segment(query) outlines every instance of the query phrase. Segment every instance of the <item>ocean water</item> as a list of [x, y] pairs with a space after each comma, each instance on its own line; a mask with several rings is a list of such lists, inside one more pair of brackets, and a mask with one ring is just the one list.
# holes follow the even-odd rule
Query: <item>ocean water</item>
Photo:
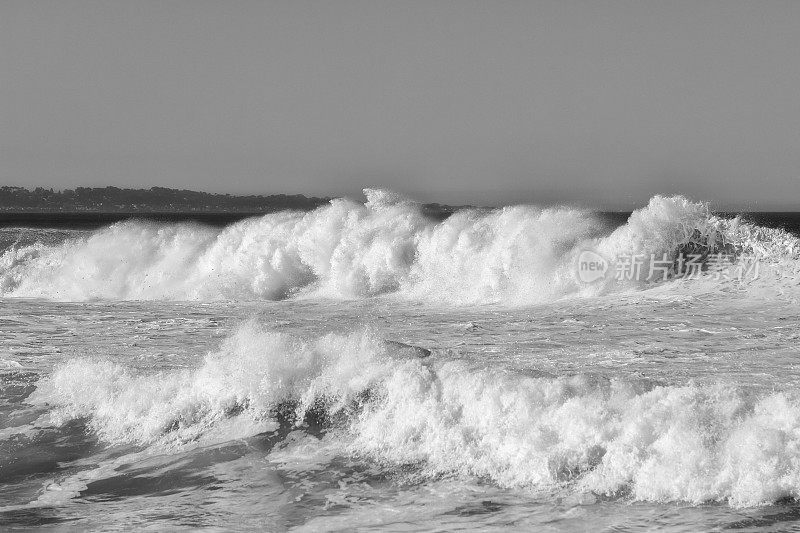
[[50, 226], [0, 228], [0, 528], [324, 531], [378, 530], [695, 531], [786, 531], [800, 519], [800, 361], [800, 243], [786, 214], [779, 221], [710, 213], [706, 205], [679, 197], [656, 197], [623, 220], [582, 209], [525, 207], [460, 211], [443, 220], [429, 217], [416, 203], [386, 191], [367, 190], [365, 204], [341, 199], [309, 213], [283, 212], [238, 221], [222, 227], [177, 222], [125, 221], [95, 229]]

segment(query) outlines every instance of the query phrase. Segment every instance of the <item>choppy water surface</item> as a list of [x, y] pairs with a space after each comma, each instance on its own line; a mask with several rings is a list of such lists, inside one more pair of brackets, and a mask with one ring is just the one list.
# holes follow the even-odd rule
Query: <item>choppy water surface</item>
[[44, 232], [12, 239], [0, 258], [0, 526], [99, 529], [253, 528], [309, 530], [507, 528], [565, 531], [724, 530], [783, 531], [800, 518], [800, 373], [796, 349], [800, 316], [792, 235], [762, 228], [719, 226], [740, 250], [759, 248], [772, 269], [758, 280], [725, 283], [710, 275], [645, 284], [581, 284], [570, 271], [579, 250], [643, 249], [654, 252], [680, 245], [681, 224], [703, 229], [715, 221], [681, 200], [656, 199], [620, 229], [593, 226], [592, 213], [560, 211], [558, 216], [524, 207], [427, 222], [408, 203], [332, 206], [330, 212], [272, 215], [223, 229], [129, 223], [78, 235]]

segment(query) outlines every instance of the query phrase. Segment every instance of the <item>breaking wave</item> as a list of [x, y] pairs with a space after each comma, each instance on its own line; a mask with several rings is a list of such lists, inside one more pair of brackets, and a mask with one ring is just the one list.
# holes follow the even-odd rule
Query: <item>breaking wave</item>
[[134, 221], [119, 223], [84, 236], [69, 238], [58, 244], [43, 242], [12, 245], [0, 255], [0, 296], [79, 301], [94, 299], [165, 300], [276, 299], [307, 295], [337, 298], [362, 298], [391, 293], [422, 301], [457, 303], [528, 303], [545, 301], [571, 294], [595, 294], [624, 286], [611, 278], [596, 284], [584, 284], [576, 275], [576, 260], [582, 251], [591, 250], [613, 262], [615, 257], [635, 254], [673, 258], [683, 252], [753, 254], [771, 262], [794, 259], [800, 250], [797, 239], [788, 233], [710, 214], [707, 205], [680, 197], [653, 197], [647, 206], [634, 212], [625, 225], [615, 229], [599, 214], [572, 208], [507, 207], [493, 210], [464, 209], [440, 222], [426, 217], [419, 205], [390, 192], [367, 189], [365, 204], [341, 198], [311, 212], [282, 212], [241, 221], [220, 230], [195, 224], [163, 224]]
[[314, 426], [339, 453], [350, 454], [405, 468], [414, 467], [423, 476], [480, 476], [500, 486], [543, 491], [564, 490], [649, 501], [727, 502], [733, 506], [750, 506], [800, 496], [800, 397], [779, 392], [758, 396], [731, 385], [702, 385], [668, 386], [644, 380], [610, 379], [587, 375], [568, 377], [540, 377], [474, 367], [462, 361], [443, 361], [423, 349], [383, 341], [368, 330], [307, 341], [268, 331], [248, 322], [195, 369], [144, 375], [107, 360], [74, 359], [59, 365], [51, 376], [41, 381], [29, 402], [51, 405], [54, 423], [83, 419], [99, 437], [110, 443], [127, 443], [170, 448], [220, 435], [226, 439], [279, 432], [283, 429]]

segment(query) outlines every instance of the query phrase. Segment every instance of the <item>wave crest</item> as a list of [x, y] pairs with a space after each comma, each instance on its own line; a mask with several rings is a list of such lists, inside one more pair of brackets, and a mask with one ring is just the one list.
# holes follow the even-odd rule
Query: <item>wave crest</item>
[[800, 246], [797, 239], [784, 231], [762, 228], [737, 219], [726, 219], [709, 214], [707, 206], [681, 197], [654, 197], [647, 206], [633, 213], [625, 225], [613, 230], [600, 214], [569, 208], [508, 207], [492, 210], [464, 209], [439, 222], [425, 216], [420, 206], [391, 192], [367, 189], [365, 205], [341, 198], [309, 213], [283, 212], [245, 220], [219, 230], [195, 224], [166, 225], [136, 221], [123, 222], [59, 244], [36, 243], [9, 247], [0, 257], [0, 295], [8, 297], [36, 297], [61, 300], [116, 299], [167, 299], [171, 300], [276, 299], [309, 294], [334, 298], [360, 298], [391, 294], [426, 301], [454, 303], [533, 303], [572, 294], [593, 294], [625, 286], [611, 281], [590, 288], [576, 279], [576, 257], [587, 248], [611, 258], [623, 255], [666, 256], [673, 258], [681, 253], [757, 254], [768, 260], [796, 259]]
[[171, 447], [215, 436], [228, 439], [278, 431], [283, 424], [296, 424], [313, 413], [327, 428], [326, 442], [342, 453], [368, 457], [392, 465], [413, 465], [423, 475], [482, 476], [499, 485], [548, 491], [557, 488], [646, 501], [726, 501], [735, 506], [749, 506], [800, 495], [800, 397], [780, 392], [758, 397], [732, 385], [667, 386], [643, 380], [611, 379], [589, 375], [555, 378], [530, 376], [470, 366], [463, 361], [443, 361], [398, 343], [386, 343], [367, 330], [306, 341], [263, 330], [250, 323], [243, 326], [196, 369], [138, 376], [123, 366], [106, 361], [75, 359], [58, 366], [52, 376], [40, 382], [30, 401], [51, 404], [55, 423], [83, 417], [100, 437], [115, 444], [125, 442]]

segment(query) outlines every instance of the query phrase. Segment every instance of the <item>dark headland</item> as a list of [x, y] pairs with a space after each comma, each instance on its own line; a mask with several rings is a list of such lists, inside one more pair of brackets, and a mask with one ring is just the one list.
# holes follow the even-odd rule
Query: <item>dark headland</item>
[[[223, 226], [244, 218], [287, 210], [310, 211], [330, 202], [331, 198], [281, 194], [241, 196], [156, 187], [148, 189], [130, 189], [114, 187], [81, 187], [59, 191], [40, 187], [33, 189], [20, 187], [2, 186], [0, 190], [0, 227], [20, 226], [25, 227], [61, 227], [92, 228], [131, 218], [170, 222], [193, 221], [219, 226]], [[453, 213], [457, 208], [438, 204], [424, 204], [423, 211], [428, 215], [441, 220]]]
[[86, 187], [56, 191], [39, 187], [32, 190], [20, 187], [0, 186], [0, 212], [66, 212], [127, 213], [192, 212], [225, 213], [232, 212], [265, 213], [288, 209], [309, 210], [329, 202], [330, 198], [322, 198], [280, 194], [264, 196], [258, 195], [238, 196], [156, 187], [148, 189], [128, 189], [113, 187], [92, 188]]
[[108, 186], [100, 188], [81, 187], [59, 191], [38, 187], [34, 189], [4, 186], [0, 188], [0, 226], [17, 226], [32, 227], [43, 226], [96, 227], [126, 219], [135, 218], [169, 222], [192, 221], [221, 226], [251, 216], [286, 210], [309, 211], [329, 202], [331, 198], [322, 198], [280, 194], [264, 196], [260, 195], [239, 196], [157, 187], [146, 189], [128, 189]]

